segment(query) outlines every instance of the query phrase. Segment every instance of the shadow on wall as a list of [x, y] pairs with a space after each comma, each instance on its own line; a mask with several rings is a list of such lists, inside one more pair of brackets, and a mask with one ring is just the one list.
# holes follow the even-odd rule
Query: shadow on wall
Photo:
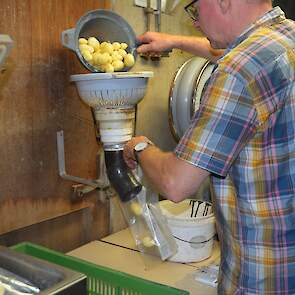
[[280, 6], [281, 8], [285, 13], [287, 18], [294, 20], [295, 20], [295, 1], [293, 0], [274, 0], [273, 2], [273, 6]]

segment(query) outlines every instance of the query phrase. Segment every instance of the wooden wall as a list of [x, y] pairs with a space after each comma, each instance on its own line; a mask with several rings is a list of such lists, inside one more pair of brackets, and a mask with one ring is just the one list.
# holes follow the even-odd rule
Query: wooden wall
[[29, 240], [58, 250], [67, 251], [91, 240], [107, 235], [109, 226], [109, 203], [100, 201], [97, 191], [89, 194], [82, 201], [72, 202], [70, 198], [72, 193], [71, 182], [61, 179], [58, 175], [56, 140], [56, 132], [64, 129], [66, 158], [66, 166], [69, 174], [87, 178], [96, 178], [96, 155], [99, 149], [95, 137], [95, 132], [90, 109], [79, 100], [75, 86], [69, 83], [69, 75], [86, 72], [73, 52], [61, 46], [60, 35], [63, 30], [74, 27], [79, 18], [89, 10], [100, 8], [109, 8], [107, 1], [89, 0], [0, 0], [0, 33], [10, 35], [15, 43], [6, 65], [6, 69], [0, 73], [0, 240], [0, 244], [9, 245], [25, 240]]

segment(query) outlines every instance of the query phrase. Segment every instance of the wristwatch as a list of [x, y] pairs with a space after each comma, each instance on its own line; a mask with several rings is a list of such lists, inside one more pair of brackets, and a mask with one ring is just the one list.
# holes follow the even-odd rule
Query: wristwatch
[[137, 163], [138, 161], [138, 154], [144, 150], [150, 145], [153, 145], [152, 142], [148, 141], [143, 141], [145, 142], [140, 142], [135, 145], [134, 148], [134, 156]]

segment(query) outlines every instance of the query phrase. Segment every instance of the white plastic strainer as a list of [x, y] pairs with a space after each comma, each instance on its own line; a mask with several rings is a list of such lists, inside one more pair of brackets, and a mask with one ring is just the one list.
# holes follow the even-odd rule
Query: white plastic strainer
[[88, 106], [95, 108], [116, 108], [133, 107], [144, 97], [148, 80], [148, 78], [153, 77], [153, 72], [149, 72], [128, 72], [106, 73], [97, 73], [73, 75], [71, 76], [70, 80], [76, 83], [80, 97]]

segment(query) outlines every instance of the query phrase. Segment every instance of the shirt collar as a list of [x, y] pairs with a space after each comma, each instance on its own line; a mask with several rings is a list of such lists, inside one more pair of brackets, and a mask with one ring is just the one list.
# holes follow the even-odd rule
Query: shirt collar
[[279, 6], [275, 7], [271, 10], [263, 15], [253, 23], [246, 29], [244, 30], [240, 36], [236, 38], [234, 42], [226, 49], [225, 54], [225, 55], [230, 51], [241, 43], [246, 39], [247, 39], [249, 35], [259, 27], [262, 26], [267, 26], [278, 23], [286, 19], [284, 12], [278, 7]]

